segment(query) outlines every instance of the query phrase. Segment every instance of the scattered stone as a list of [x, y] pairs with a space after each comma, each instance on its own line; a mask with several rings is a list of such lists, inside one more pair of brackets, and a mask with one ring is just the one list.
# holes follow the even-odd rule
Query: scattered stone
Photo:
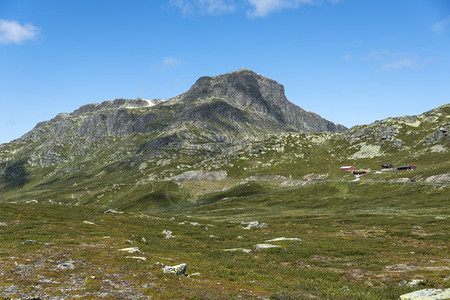
[[108, 214], [120, 214], [124, 212], [120, 212], [116, 210], [112, 209], [109, 209], [103, 213]]
[[448, 173], [446, 174], [434, 175], [429, 177], [425, 179], [425, 182], [450, 182], [450, 173]]
[[448, 288], [446, 289], [425, 289], [413, 292], [407, 294], [401, 295], [399, 299], [402, 300], [431, 300], [446, 299], [450, 299], [450, 289]]
[[200, 273], [198, 272], [194, 273], [193, 273], [187, 276], [187, 277], [200, 276]]
[[301, 241], [301, 239], [297, 238], [292, 238], [280, 237], [278, 238], [271, 239], [269, 240], [264, 241], [266, 242], [270, 242], [285, 241]]
[[170, 239], [175, 237], [172, 233], [172, 231], [168, 230], [164, 230], [163, 229], [162, 234], [165, 234], [165, 239]]
[[130, 259], [134, 259], [138, 260], [145, 261], [148, 259], [144, 257], [132, 256], [126, 256], [126, 258]]
[[402, 282], [397, 283], [402, 286], [414, 287], [419, 286], [422, 282], [423, 284], [423, 280], [419, 279], [414, 279], [410, 281], [404, 280], [400, 281]]
[[182, 225], [186, 224], [186, 221], [185, 221], [178, 223], [178, 225]]
[[212, 235], [208, 236], [211, 238], [218, 238], [216, 236]]
[[190, 222], [189, 221], [190, 225], [194, 226], [198, 226], [200, 224], [197, 222]]
[[147, 243], [147, 240], [143, 237], [141, 237], [141, 241], [145, 244]]
[[224, 251], [229, 252], [241, 251], [246, 253], [250, 253], [252, 251], [251, 249], [241, 248], [233, 248], [229, 249], [224, 249]]
[[440, 220], [446, 220], [447, 218], [443, 216], [437, 216], [433, 219]]
[[5, 226], [7, 226], [7, 224], [3, 222], [0, 222], [0, 227]]
[[186, 273], [187, 265], [186, 263], [183, 263], [178, 265], [172, 266], [166, 266], [163, 268], [163, 272], [166, 273], [175, 274], [179, 276], [186, 276], [185, 271]]
[[33, 199], [34, 200], [30, 200], [25, 202], [27, 204], [31, 204], [29, 203], [33, 204], [38, 203], [38, 201]]
[[126, 244], [134, 245], [134, 242], [130, 240], [127, 240], [123, 243]]
[[281, 247], [277, 245], [262, 243], [264, 244], [256, 244], [255, 247], [256, 250], [266, 249], [273, 248], [277, 248]]
[[112, 237], [108, 236], [103, 236], [102, 239], [110, 239]]
[[35, 244], [38, 242], [35, 240], [26, 240], [22, 243], [25, 244]]
[[398, 178], [390, 180], [391, 182], [395, 182], [402, 183], [410, 182], [410, 179], [408, 178]]
[[51, 246], [54, 246], [54, 243], [48, 242], [47, 242], [43, 244], [45, 245], [43, 246], [49, 246], [47, 247]]
[[420, 226], [415, 226], [414, 225], [413, 230], [422, 230], [424, 229]]
[[175, 219], [176, 218], [172, 217], [171, 216], [170, 221], [175, 221]]
[[60, 264], [58, 266], [57, 265], [58, 269], [63, 270], [71, 270], [75, 269], [75, 267], [72, 262], [67, 262]]
[[241, 236], [238, 236], [237, 239], [245, 239]]
[[128, 248], [123, 248], [118, 250], [118, 251], [127, 252], [131, 254], [136, 253], [140, 253], [140, 249], [139, 251], [138, 247], [130, 247]]
[[265, 223], [260, 223], [257, 221], [252, 221], [250, 222], [243, 222], [241, 223], [248, 226], [241, 228], [246, 229], [248, 230], [252, 228], [266, 228], [269, 226]]
[[84, 223], [82, 224], [92, 225], [96, 225], [94, 226], [98, 225], [94, 223], [86, 220], [82, 222]]

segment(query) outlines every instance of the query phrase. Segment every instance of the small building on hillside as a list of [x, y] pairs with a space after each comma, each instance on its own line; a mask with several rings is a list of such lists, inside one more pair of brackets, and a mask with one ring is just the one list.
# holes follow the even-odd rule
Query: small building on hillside
[[353, 166], [343, 166], [338, 170], [345, 171], [354, 171], [357, 169]]
[[397, 171], [406, 171], [415, 170], [417, 167], [414, 165], [403, 165], [405, 166], [401, 166], [397, 168]]
[[394, 165], [392, 164], [383, 164], [382, 166], [381, 164], [381, 169], [393, 169], [394, 167]]
[[353, 171], [353, 174], [359, 176], [363, 176], [367, 174], [367, 171], [363, 170], [357, 170]]

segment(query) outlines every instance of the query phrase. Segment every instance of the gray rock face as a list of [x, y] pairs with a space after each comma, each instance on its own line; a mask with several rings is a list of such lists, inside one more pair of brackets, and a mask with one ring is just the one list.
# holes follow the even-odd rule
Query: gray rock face
[[444, 141], [449, 142], [450, 140], [450, 136], [448, 128], [441, 127], [433, 133], [429, 135], [425, 138], [425, 143], [428, 144], [435, 144], [440, 142], [444, 140]]
[[191, 102], [199, 99], [216, 98], [227, 99], [239, 105], [247, 108], [251, 108], [281, 123], [292, 127], [293, 130], [303, 132], [341, 132], [346, 130], [345, 126], [335, 124], [322, 118], [316, 114], [308, 112], [288, 101], [285, 95], [283, 86], [275, 81], [248, 70], [243, 69], [238, 71], [215, 77], [202, 77], [191, 87], [189, 91], [177, 97], [175, 97], [183, 102]]

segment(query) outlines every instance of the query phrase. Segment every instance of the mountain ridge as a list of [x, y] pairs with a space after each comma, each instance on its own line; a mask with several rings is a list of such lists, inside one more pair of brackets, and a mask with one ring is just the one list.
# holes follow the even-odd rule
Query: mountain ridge
[[[115, 201], [115, 195], [102, 196], [109, 183], [125, 185], [122, 199], [152, 199], [158, 202], [144, 186], [152, 180], [170, 182], [184, 178], [183, 174], [198, 174], [198, 178], [203, 178], [202, 172], [216, 172], [227, 179], [263, 178], [291, 178], [298, 179], [313, 173], [328, 178], [341, 178], [338, 165], [354, 165], [366, 169], [375, 169], [387, 162], [398, 164], [416, 163], [421, 166], [416, 179], [445, 174], [450, 162], [448, 157], [450, 104], [447, 104], [417, 116], [390, 118], [367, 125], [355, 126], [343, 132], [305, 132], [300, 122], [290, 122], [290, 118], [302, 113], [302, 109], [290, 103], [284, 96], [284, 88], [274, 81], [247, 70], [198, 80], [187, 92], [167, 100], [121, 99], [83, 106], [69, 114], [60, 114], [49, 121], [42, 122], [22, 137], [9, 143], [0, 145], [0, 200], [17, 200], [23, 194], [62, 199], [78, 203], [95, 202], [101, 195], [102, 202]], [[278, 101], [293, 108], [271, 114], [268, 108], [277, 106]], [[255, 87], [265, 85], [269, 92], [260, 91], [255, 100], [250, 99]], [[242, 82], [227, 84], [235, 79], [236, 74], [250, 76]], [[194, 199], [197, 193], [186, 195], [184, 190], [178, 195]], [[79, 191], [67, 196], [65, 189]], [[84, 187], [83, 191], [72, 186]], [[139, 192], [133, 190], [140, 185]], [[241, 87], [247, 80], [251, 82]]]

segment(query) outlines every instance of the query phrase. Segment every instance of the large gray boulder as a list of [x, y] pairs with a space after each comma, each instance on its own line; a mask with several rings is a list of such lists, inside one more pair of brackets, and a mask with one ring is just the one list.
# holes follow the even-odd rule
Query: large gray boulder
[[163, 268], [163, 272], [166, 273], [175, 274], [179, 276], [186, 276], [185, 271], [186, 273], [187, 265], [186, 263], [183, 263], [178, 265], [172, 266], [166, 266]]
[[450, 299], [450, 289], [446, 288], [448, 289], [425, 289], [417, 291], [402, 295], [398, 298], [401, 300], [431, 300], [446, 299]]

